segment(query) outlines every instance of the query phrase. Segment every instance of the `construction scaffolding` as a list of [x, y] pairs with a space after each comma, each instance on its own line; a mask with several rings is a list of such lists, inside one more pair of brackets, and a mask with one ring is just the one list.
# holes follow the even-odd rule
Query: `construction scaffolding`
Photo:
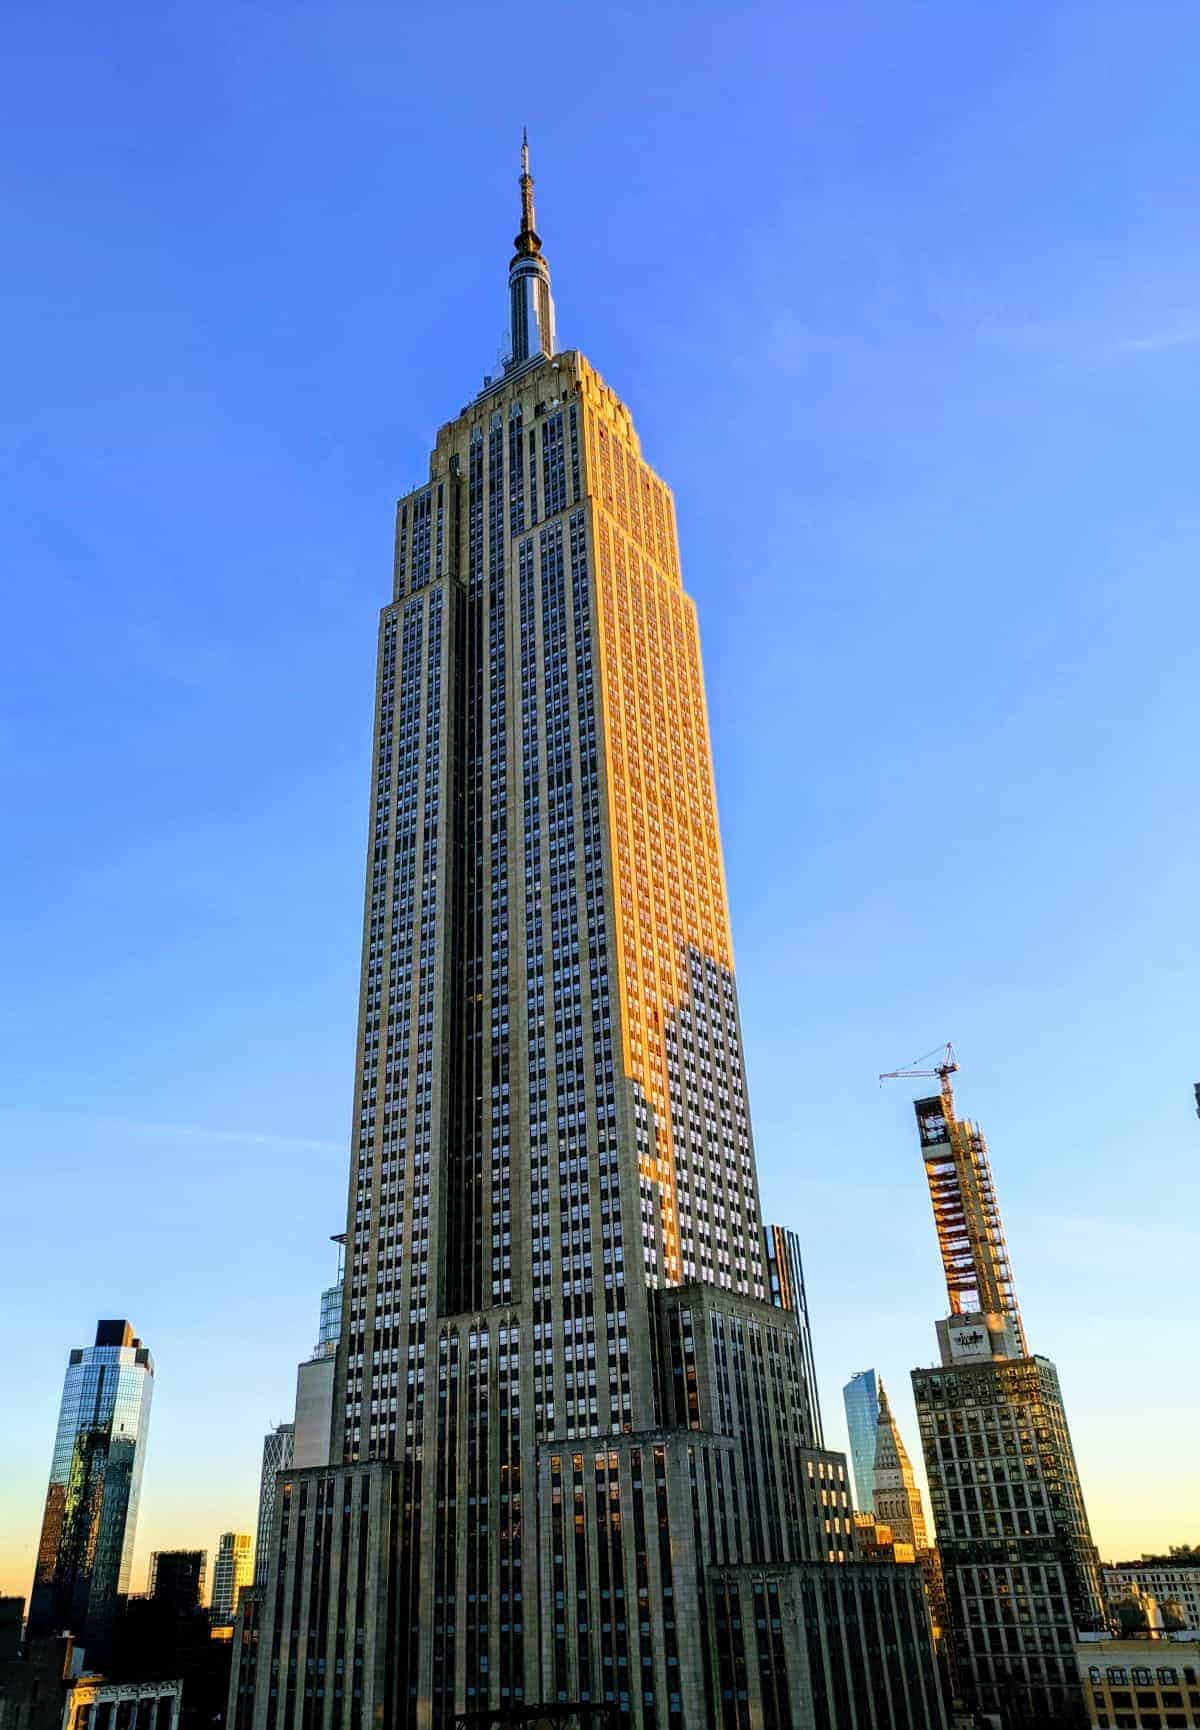
[[1027, 1348], [984, 1136], [977, 1124], [957, 1117], [951, 1078], [959, 1067], [951, 1044], [945, 1045], [943, 1061], [932, 1069], [913, 1067], [881, 1075], [880, 1080], [934, 1075], [940, 1081], [940, 1093], [913, 1102], [952, 1314], [1001, 1314], [1010, 1320], [1022, 1356]]

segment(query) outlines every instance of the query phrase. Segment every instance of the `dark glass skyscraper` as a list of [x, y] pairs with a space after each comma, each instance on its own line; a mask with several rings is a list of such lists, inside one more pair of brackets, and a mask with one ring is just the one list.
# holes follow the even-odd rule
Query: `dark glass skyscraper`
[[111, 1644], [117, 1596], [128, 1591], [154, 1373], [153, 1358], [124, 1319], [99, 1321], [93, 1346], [72, 1350], [67, 1368], [31, 1598], [28, 1628], [30, 1638], [67, 1631], [73, 1633], [93, 1664], [102, 1662]]
[[[813, 1658], [798, 1637], [774, 1640], [771, 1616], [815, 1592], [834, 1622], [881, 1595], [904, 1606], [906, 1641], [920, 1643], [924, 1602], [874, 1569], [823, 1599], [820, 1571], [853, 1555], [845, 1460], [820, 1449], [797, 1261], [762, 1230], [694, 604], [682, 588], [672, 494], [644, 460], [629, 411], [577, 350], [556, 350], [549, 277], [523, 162], [521, 227], [510, 271], [512, 358], [435, 440], [428, 477], [397, 504], [392, 598], [381, 612], [345, 1286], [329, 1465], [280, 1477], [268, 1566], [231, 1721], [241, 1724], [250, 1692], [255, 1730], [442, 1727], [457, 1710], [574, 1700], [608, 1703], [622, 1725], [671, 1730], [787, 1724]], [[926, 1641], [887, 1724], [936, 1725]], [[776, 1246], [775, 1302], [765, 1263]]]

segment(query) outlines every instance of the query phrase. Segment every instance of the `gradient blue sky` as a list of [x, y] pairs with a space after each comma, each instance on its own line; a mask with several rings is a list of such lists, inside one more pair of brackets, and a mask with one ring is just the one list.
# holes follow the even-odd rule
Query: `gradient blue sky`
[[828, 1430], [841, 1441], [840, 1383], [859, 1366], [880, 1368], [916, 1452], [907, 1370], [931, 1359], [944, 1297], [906, 1087], [874, 1076], [953, 1036], [963, 1057], [959, 1105], [986, 1126], [1031, 1341], [1059, 1363], [1097, 1540], [1108, 1555], [1200, 1537], [1196, 1460], [1197, 1042], [1200, 256], [1200, 11], [1190, 2], [567, 5], [36, 4], [6, 11], [0, 425], [7, 665], [3, 681], [3, 1260], [5, 1421], [0, 1428], [0, 1590], [27, 1591], [65, 1359], [102, 1315], [129, 1315], [159, 1360], [135, 1585], [150, 1549], [252, 1527], [262, 1432], [289, 1414], [295, 1361], [310, 1348], [342, 1212], [352, 1072], [376, 609], [388, 598], [393, 499], [421, 478], [434, 430], [473, 394], [502, 342], [520, 124], [529, 123], [563, 343], [582, 347], [633, 409], [647, 456], [677, 491], [686, 581], [700, 608], [762, 1185], [768, 1211], [803, 1234]]

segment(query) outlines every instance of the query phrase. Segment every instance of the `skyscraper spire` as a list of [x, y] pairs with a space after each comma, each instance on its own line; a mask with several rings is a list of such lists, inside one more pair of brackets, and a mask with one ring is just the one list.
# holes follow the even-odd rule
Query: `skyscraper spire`
[[541, 250], [540, 238], [536, 232], [536, 221], [533, 190], [534, 183], [530, 171], [527, 129], [523, 128], [521, 155], [521, 172], [520, 181], [522, 208], [521, 230], [514, 242], [519, 255], [536, 254]]
[[522, 365], [539, 355], [550, 356], [555, 352], [554, 308], [551, 293], [549, 268], [541, 253], [541, 240], [536, 230], [533, 179], [530, 173], [527, 131], [523, 129], [521, 156], [521, 228], [514, 242], [515, 252], [509, 270], [511, 349], [510, 368]]

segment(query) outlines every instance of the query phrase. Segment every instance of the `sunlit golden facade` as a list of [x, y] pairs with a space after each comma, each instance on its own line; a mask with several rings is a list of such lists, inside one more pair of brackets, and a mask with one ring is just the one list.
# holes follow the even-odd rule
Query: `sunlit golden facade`
[[[661, 1221], [661, 1251], [645, 1246], [649, 1272], [667, 1283], [698, 1277], [761, 1297], [763, 1289], [753, 1160], [732, 984], [732, 956], [695, 607], [682, 588], [672, 494], [643, 460], [628, 412], [581, 359], [575, 361], [586, 404], [585, 471], [597, 583], [600, 688], [624, 1069], [649, 1111], [639, 1135], [640, 1170]], [[723, 1000], [705, 1005], [706, 986], [719, 979]]]
[[[427, 478], [397, 503], [392, 594], [380, 617], [346, 1274], [329, 1466], [279, 1478], [272, 1554], [232, 1722], [259, 1730], [440, 1726], [457, 1710], [573, 1699], [611, 1704], [622, 1726], [681, 1730], [741, 1722], [734, 1622], [716, 1609], [712, 1569], [844, 1561], [855, 1542], [844, 1460], [821, 1449], [798, 1261], [769, 1302], [695, 609], [682, 587], [672, 494], [643, 458], [629, 411], [578, 351], [548, 349], [555, 316], [527, 171], [511, 281], [513, 358], [436, 437]], [[338, 1681], [353, 1656], [360, 1693]]]

